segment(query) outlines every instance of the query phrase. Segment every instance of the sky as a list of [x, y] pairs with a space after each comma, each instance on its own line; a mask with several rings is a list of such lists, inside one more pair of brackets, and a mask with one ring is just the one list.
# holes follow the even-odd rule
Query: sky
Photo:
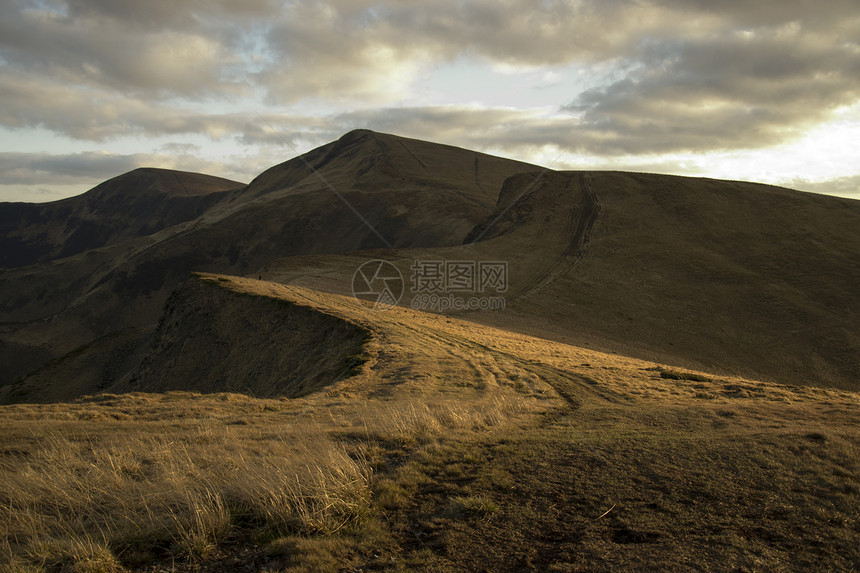
[[247, 182], [267, 168], [361, 128], [460, 146], [558, 169], [619, 169], [761, 182], [860, 199], [860, 5], [857, 0], [412, 0], [0, 0], [0, 201], [46, 202], [80, 194], [102, 181], [144, 165], [199, 172]]

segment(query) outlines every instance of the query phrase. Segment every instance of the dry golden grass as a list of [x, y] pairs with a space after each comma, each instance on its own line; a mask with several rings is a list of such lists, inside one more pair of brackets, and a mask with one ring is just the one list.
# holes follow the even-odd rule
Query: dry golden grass
[[739, 567], [779, 566], [801, 558], [811, 537], [794, 542], [794, 532], [812, 522], [830, 546], [812, 546], [815, 562], [841, 567], [857, 562], [858, 434], [860, 399], [856, 393], [772, 384], [675, 369], [404, 309], [375, 313], [344, 297], [246, 279], [202, 276], [202, 280], [251, 295], [279, 298], [351, 321], [372, 334], [363, 346], [367, 359], [353, 376], [303, 399], [257, 399], [230, 393], [103, 394], [64, 404], [20, 405], [0, 407], [0, 559], [6, 569], [108, 571], [166, 565], [186, 569], [227, 570], [237, 567], [292, 571], [335, 571], [345, 566], [408, 570], [552, 567], [598, 569], [604, 559], [620, 568], [637, 565], [641, 549], [649, 565], [691, 565], [697, 553], [725, 551]]
[[305, 431], [300, 444], [278, 437], [263, 439], [235, 433], [231, 426], [188, 428], [181, 432], [160, 433], [141, 428], [138, 435], [126, 435], [120, 444], [110, 437], [113, 430], [106, 424], [98, 434], [79, 439], [51, 436], [33, 443], [34, 454], [4, 461], [1, 479], [4, 537], [17, 548], [26, 547], [25, 556], [37, 565], [50, 565], [56, 560], [83, 563], [89, 558], [66, 549], [101, 544], [102, 549], [117, 548], [119, 555], [139, 547], [146, 554], [167, 543], [170, 553], [191, 559], [205, 559], [234, 526], [242, 523], [301, 532], [332, 532], [354, 519], [359, 519], [366, 504], [371, 471], [360, 455], [350, 456], [345, 449], [319, 433]]
[[[136, 394], [88, 398], [72, 404], [12, 406], [4, 409], [3, 449], [0, 453], [0, 556], [6, 567], [71, 568], [84, 571], [117, 570], [166, 557], [187, 562], [203, 561], [217, 554], [220, 545], [251, 536], [328, 535], [367, 518], [374, 474], [368, 451], [379, 439], [410, 445], [452, 432], [471, 432], [498, 426], [530, 409], [517, 394], [503, 392], [493, 400], [471, 406], [449, 399], [414, 401], [331, 402], [326, 408], [309, 408], [307, 404], [255, 399], [232, 394], [208, 395], [174, 393], [162, 395]], [[113, 415], [128, 412], [118, 420]]]

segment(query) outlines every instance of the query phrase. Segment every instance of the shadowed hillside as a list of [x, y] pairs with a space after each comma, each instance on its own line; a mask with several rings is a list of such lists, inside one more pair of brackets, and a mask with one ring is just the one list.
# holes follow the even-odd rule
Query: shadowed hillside
[[[360, 130], [305, 155], [269, 169], [243, 189], [231, 193], [198, 218], [166, 227], [151, 236], [106, 241], [106, 247], [42, 264], [6, 270], [0, 277], [0, 311], [5, 316], [0, 347], [0, 385], [13, 382], [49, 358], [54, 358], [126, 329], [152, 329], [158, 320], [164, 300], [193, 271], [254, 275], [261, 267], [279, 257], [309, 253], [339, 253], [360, 248], [424, 246], [459, 244], [472, 227], [493, 209], [496, 190], [506, 178], [529, 165], [460, 149]], [[56, 228], [64, 228], [69, 224], [62, 220]]]
[[242, 183], [205, 175], [160, 169], [141, 168], [105, 182], [82, 195], [54, 202], [41, 204], [11, 203], [0, 204], [0, 268], [21, 267], [44, 261], [64, 258], [92, 249], [155, 233], [167, 227], [197, 218], [218, 202], [225, 199], [227, 192], [243, 187]]
[[581, 345], [691, 367], [793, 383], [857, 388], [860, 377], [859, 290], [860, 202], [747, 183], [641, 174], [551, 171], [457, 148], [360, 130], [264, 172], [243, 189], [229, 192], [195, 219], [168, 226], [149, 236], [108, 239], [102, 248], [27, 267], [8, 269], [0, 276], [2, 313], [2, 386], [71, 351], [94, 363], [111, 364], [96, 387], [107, 388], [130, 375], [145, 350], [169, 294], [194, 271], [237, 274], [350, 295], [353, 273], [366, 260], [379, 258], [395, 262], [408, 283], [415, 260], [503, 261], [509, 267], [503, 312], [459, 312], [470, 320]]
[[[524, 197], [507, 214], [516, 213], [524, 220], [518, 226], [540, 228], [544, 237], [560, 229], [558, 248], [539, 271], [524, 270], [528, 278], [522, 282], [514, 265], [511, 270], [510, 320], [497, 317], [489, 319], [578, 342], [590, 342], [621, 353], [801, 384], [821, 384], [857, 388], [860, 381], [860, 265], [860, 202], [753, 184], [655, 175], [612, 173], [571, 174], [567, 189], [558, 186]], [[516, 261], [522, 245], [539, 244], [536, 234], [507, 233], [499, 227], [485, 236], [499, 236], [495, 245], [482, 253], [506, 252]], [[561, 197], [580, 193], [582, 206], [560, 212]]]
[[[590, 172], [574, 173], [530, 172], [506, 180], [495, 212], [469, 234], [466, 245], [451, 248], [399, 250], [395, 253], [365, 253], [337, 259], [299, 257], [277, 261], [264, 270], [270, 279], [349, 294], [352, 273], [365, 259], [379, 257], [395, 262], [408, 283], [414, 260], [506, 260], [509, 274], [504, 312], [450, 312], [475, 321], [581, 345], [693, 367], [791, 383], [857, 388], [860, 380], [860, 267], [854, 261], [860, 260], [860, 202], [755, 184], [657, 175]], [[409, 293], [401, 303], [408, 306], [413, 299]]]
[[218, 280], [194, 276], [179, 287], [167, 301], [158, 327], [152, 336], [142, 336], [139, 331], [120, 332], [96, 341], [46, 365], [20, 382], [0, 388], [0, 403], [35, 401], [65, 401], [96, 390], [111, 392], [160, 392], [180, 390], [215, 392], [239, 392], [258, 397], [301, 396], [317, 390], [353, 373], [362, 362], [363, 346], [370, 333], [353, 323], [291, 303], [219, 287]]
[[178, 289], [168, 300], [152, 346], [141, 364], [129, 379], [109, 388], [113, 392], [141, 391], [154, 392], [181, 390], [242, 393], [258, 397], [297, 397], [316, 391], [355, 373], [363, 361], [364, 345], [372, 333], [354, 323], [282, 300], [220, 288], [214, 284], [218, 279], [193, 277]]

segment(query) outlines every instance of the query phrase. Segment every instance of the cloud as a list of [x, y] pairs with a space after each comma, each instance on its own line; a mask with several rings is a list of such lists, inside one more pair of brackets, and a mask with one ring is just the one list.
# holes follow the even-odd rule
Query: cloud
[[82, 193], [107, 179], [141, 166], [141, 157], [111, 154], [100, 152], [88, 152], [60, 155], [37, 153], [0, 152], [0, 201], [46, 202], [56, 200]]
[[0, 153], [0, 179], [5, 185], [30, 184], [36, 179], [43, 185], [58, 183], [69, 183], [69, 180], [103, 180], [134, 169], [141, 166], [139, 158], [133, 155], [118, 155], [99, 152], [84, 152], [66, 155], [58, 155], [34, 153]]
[[[153, 0], [149, 2], [119, 2], [112, 0], [6, 0], [0, 4], [0, 126], [21, 129], [40, 127], [79, 141], [106, 143], [119, 138], [198, 135], [268, 152], [285, 146], [303, 150], [336, 138], [353, 127], [365, 127], [523, 157], [545, 148], [622, 162], [639, 155], [638, 164], [661, 163], [660, 154], [762, 149], [795, 139], [832, 117], [836, 110], [860, 101], [860, 17], [855, 0], [831, 0], [825, 3], [796, 0], [568, 0], [416, 0], [408, 3], [397, 0]], [[509, 76], [513, 86], [524, 69], [545, 78], [547, 93], [560, 93], [556, 110], [484, 107], [453, 100], [449, 105], [423, 105], [421, 87], [439, 68], [465, 62]]]
[[126, 133], [177, 133], [198, 130], [215, 138], [229, 132], [247, 139], [255, 137], [239, 118], [206, 116], [190, 103], [230, 102], [259, 95], [270, 105], [329, 105], [368, 109], [408, 104], [417, 81], [431, 69], [465, 58], [501, 69], [546, 68], [573, 63], [611, 70], [611, 82], [572, 94], [559, 106], [579, 116], [576, 132], [597, 152], [614, 154], [765, 146], [799, 133], [837, 107], [860, 99], [860, 17], [853, 16], [852, 0], [836, 0], [826, 5], [768, 0], [762, 2], [653, 0], [633, 3], [601, 0], [529, 2], [506, 0], [441, 1], [295, 0], [287, 3], [189, 0], [139, 3], [102, 0], [17, 0], [0, 8], [0, 57], [7, 68], [0, 90], [6, 109], [0, 118], [4, 125], [41, 125], [77, 138], [101, 141]]
[[[488, 108], [473, 106], [454, 105], [447, 106], [405, 107], [383, 108], [343, 113], [332, 117], [332, 122], [347, 129], [367, 127], [383, 132], [440, 142], [449, 142], [465, 146], [485, 147], [489, 145], [504, 147], [534, 144], [545, 144], [556, 139], [552, 137], [553, 124], [559, 124], [558, 120], [541, 118], [538, 111], [503, 108]], [[535, 137], [537, 130], [544, 132], [544, 137]]]
[[[132, 54], [140, 51], [143, 38], [138, 35], [125, 36], [122, 31], [114, 28], [100, 29], [98, 22], [87, 22], [73, 21], [48, 14], [30, 15], [18, 13], [16, 18], [3, 18], [0, 32], [3, 38], [3, 56], [8, 66], [14, 69], [25, 70], [56, 81], [61, 80], [78, 85], [118, 87], [129, 91], [143, 87], [144, 77], [152, 75], [151, 66], [146, 55], [139, 61], [132, 61]], [[180, 85], [173, 90], [182, 91]]]
[[36, 73], [53, 82], [115, 90], [128, 96], [165, 97], [179, 96], [196, 98], [246, 94], [246, 87], [235, 72], [243, 64], [240, 27], [228, 25], [236, 15], [236, 10], [217, 10], [218, 3], [207, 9], [208, 17], [199, 17], [205, 6], [198, 2], [178, 2], [171, 6], [161, 2], [43, 1], [45, 2], [12, 1], [0, 7], [0, 56], [10, 68]]
[[290, 3], [269, 25], [260, 51], [262, 64], [253, 79], [265, 88], [270, 102], [290, 104], [312, 97], [384, 105], [410, 97], [414, 82], [429, 70], [466, 58], [502, 70], [537, 69], [575, 62], [593, 64], [615, 59], [634, 47], [640, 38], [658, 35], [666, 28], [663, 9], [594, 0], [582, 2], [537, 2], [482, 0], [469, 1], [361, 2], [332, 0], [324, 2], [302, 0]]
[[137, 2], [119, 2], [115, 0], [67, 0], [40, 3], [62, 8], [69, 17], [86, 18], [109, 18], [118, 22], [128, 23], [143, 29], [181, 28], [197, 23], [204, 19], [229, 20], [268, 17], [277, 11], [281, 3], [273, 0], [149, 0], [145, 3]]
[[118, 154], [88, 151], [70, 154], [28, 153], [0, 152], [0, 180], [3, 186], [10, 187], [18, 186], [85, 185], [89, 183], [92, 187], [105, 180], [140, 167], [155, 167], [205, 173], [231, 178], [246, 175], [245, 168], [260, 169], [259, 165], [252, 164], [248, 166], [242, 161], [231, 162], [206, 160], [191, 154], [182, 153]]
[[606, 140], [599, 150], [606, 153], [657, 152], [756, 148], [775, 144], [799, 136], [813, 124], [826, 120], [834, 110], [860, 100], [860, 52], [852, 45], [827, 41], [817, 34], [807, 34], [799, 24], [747, 34], [738, 32], [698, 42], [676, 41], [645, 44], [630, 65], [632, 71], [611, 85], [581, 93], [565, 109], [583, 116], [583, 129], [605, 134]]
[[158, 136], [163, 135], [197, 133], [216, 139], [234, 135], [243, 129], [251, 117], [251, 113], [204, 113], [197, 111], [194, 107], [125, 97], [110, 90], [55, 83], [43, 83], [36, 75], [12, 72], [0, 76], [0, 98], [3, 102], [0, 112], [0, 124], [12, 128], [43, 127], [75, 139], [94, 141], [105, 141], [115, 138], [132, 135]]
[[829, 180], [812, 182], [804, 179], [796, 179], [786, 183], [793, 188], [806, 191], [838, 196], [860, 200], [860, 175], [853, 175], [851, 176], [841, 177]]

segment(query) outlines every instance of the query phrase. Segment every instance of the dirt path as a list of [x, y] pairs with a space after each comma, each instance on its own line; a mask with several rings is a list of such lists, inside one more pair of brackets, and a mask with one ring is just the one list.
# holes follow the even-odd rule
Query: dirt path
[[[391, 563], [410, 564], [407, 569], [441, 571], [593, 571], [638, 569], [785, 570], [800, 568], [854, 571], [860, 565], [857, 481], [860, 467], [851, 453], [858, 443], [858, 435], [828, 434], [824, 441], [810, 430], [819, 426], [816, 416], [802, 408], [737, 410], [731, 419], [707, 408], [659, 407], [648, 409], [612, 405], [590, 410], [572, 409], [544, 424], [468, 442], [452, 443], [420, 465], [425, 477], [407, 508], [389, 516], [397, 545], [386, 554]], [[778, 420], [784, 413], [796, 417], [794, 431], [751, 429], [753, 416]]]
[[[354, 402], [360, 396], [410, 404], [440, 397], [473, 407], [483, 399], [511, 392], [543, 408], [496, 426], [471, 427], [415, 439], [410, 446], [396, 440], [378, 445], [394, 463], [379, 468], [376, 478], [388, 488], [374, 492], [373, 525], [383, 531], [377, 538], [361, 537], [361, 549], [348, 556], [349, 570], [496, 571], [704, 569], [719, 570], [860, 569], [860, 403], [854, 393], [700, 376], [669, 380], [659, 365], [486, 328], [447, 317], [397, 309], [382, 313], [356, 305], [354, 299], [234, 277], [235, 285], [259, 294], [274, 293], [361, 324], [376, 333], [368, 351], [375, 356], [363, 374], [344, 382], [342, 389]], [[582, 241], [595, 213], [580, 225]]]
[[574, 211], [573, 215], [567, 222], [566, 234], [570, 236], [569, 244], [558, 258], [553, 265], [537, 276], [531, 285], [511, 298], [511, 301], [533, 294], [568, 273], [583, 257], [590, 239], [593, 227], [601, 211], [600, 204], [593, 190], [591, 177], [586, 173], [581, 173], [577, 178], [571, 177], [566, 188], [567, 192], [573, 192], [576, 188], [573, 181], [576, 181], [583, 197], [583, 209], [578, 213]]

